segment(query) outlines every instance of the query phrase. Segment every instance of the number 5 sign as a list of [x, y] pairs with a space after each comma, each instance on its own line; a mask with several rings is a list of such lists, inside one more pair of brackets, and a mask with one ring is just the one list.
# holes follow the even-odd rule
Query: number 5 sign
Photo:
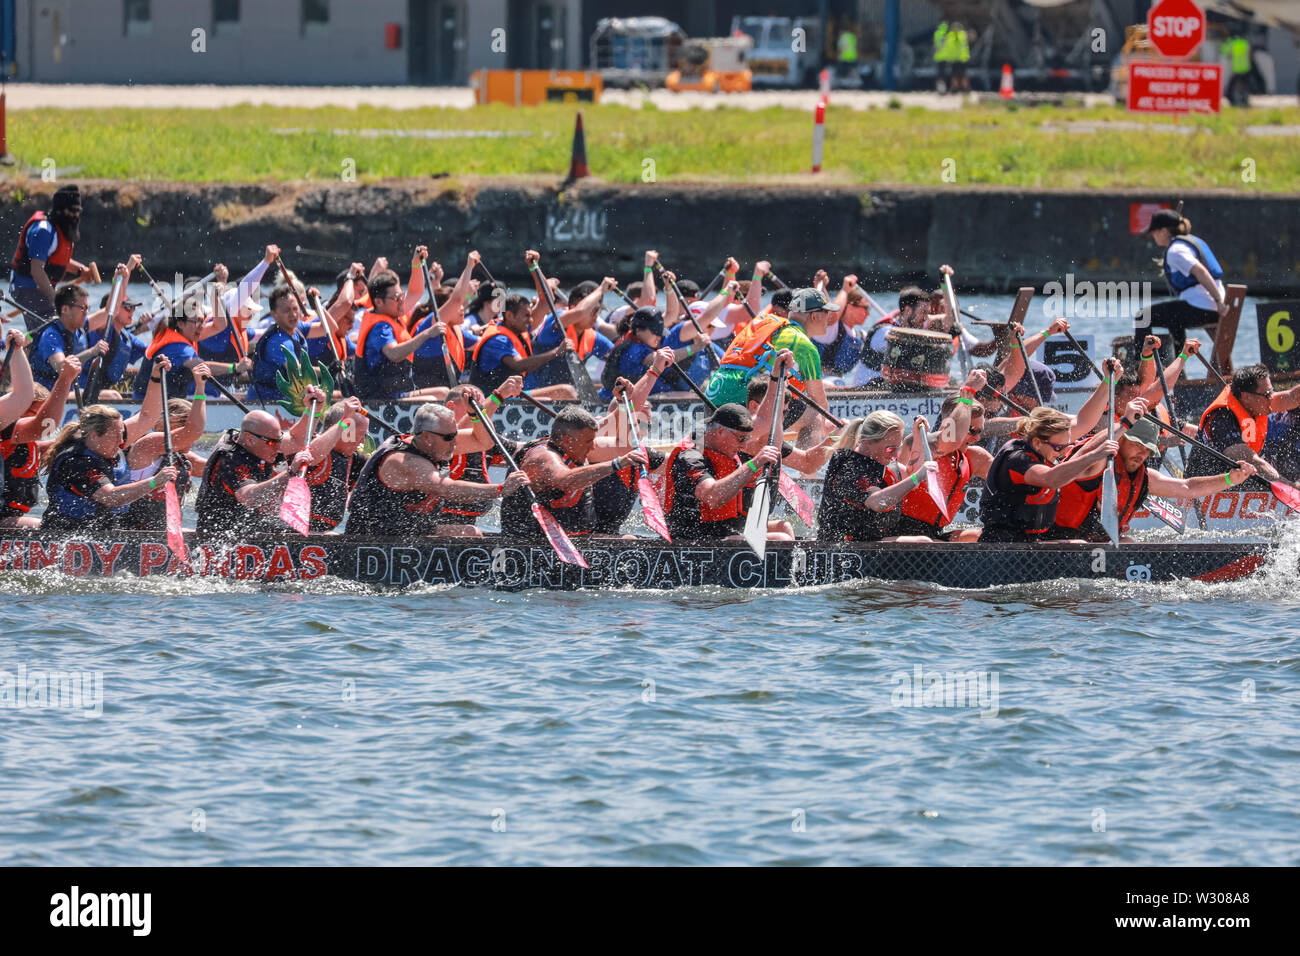
[[1274, 373], [1291, 373], [1300, 370], [1300, 341], [1297, 337], [1297, 325], [1300, 321], [1300, 299], [1257, 304], [1261, 362]]

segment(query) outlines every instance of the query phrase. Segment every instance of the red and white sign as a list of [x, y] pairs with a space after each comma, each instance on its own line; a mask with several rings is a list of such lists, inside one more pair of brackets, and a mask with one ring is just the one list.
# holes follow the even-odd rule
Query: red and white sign
[[1130, 233], [1134, 235], [1146, 235], [1151, 219], [1158, 210], [1173, 208], [1169, 205], [1158, 203], [1130, 203]]
[[1204, 13], [1193, 0], [1161, 0], [1149, 10], [1147, 22], [1149, 39], [1161, 54], [1168, 57], [1180, 58], [1189, 56], [1200, 46], [1205, 37], [1206, 22]]
[[1132, 62], [1129, 66], [1128, 91], [1128, 111], [1182, 114], [1220, 112], [1222, 85], [1221, 65], [1217, 64], [1186, 63]]

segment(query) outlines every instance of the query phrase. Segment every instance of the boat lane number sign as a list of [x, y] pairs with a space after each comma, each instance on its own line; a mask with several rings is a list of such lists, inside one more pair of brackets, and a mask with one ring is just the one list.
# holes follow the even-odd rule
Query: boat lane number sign
[[1300, 299], [1256, 304], [1261, 358], [1262, 363], [1273, 373], [1290, 373], [1300, 370], [1300, 341], [1296, 321], [1300, 316]]

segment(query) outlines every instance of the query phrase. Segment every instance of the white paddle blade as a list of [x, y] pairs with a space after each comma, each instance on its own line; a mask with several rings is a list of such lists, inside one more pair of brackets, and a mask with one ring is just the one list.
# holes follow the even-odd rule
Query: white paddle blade
[[179, 561], [185, 564], [189, 562], [187, 548], [184, 540], [181, 521], [181, 505], [173, 482], [167, 482], [164, 487], [164, 495], [167, 544]]
[[280, 518], [288, 525], [304, 535], [308, 534], [311, 499], [310, 489], [303, 477], [295, 475], [288, 481], [282, 500]]
[[946, 524], [951, 520], [946, 500], [939, 483], [937, 474], [927, 471], [926, 480], [927, 492], [938, 509]]
[[769, 482], [761, 479], [755, 490], [753, 501], [748, 513], [743, 534], [745, 540], [760, 559], [764, 558], [766, 549], [768, 517], [770, 513], [772, 502]]
[[647, 525], [667, 542], [671, 543], [671, 538], [666, 522], [666, 518], [662, 504], [655, 490], [646, 474], [642, 472], [637, 483], [638, 491]]
[[1117, 501], [1117, 492], [1113, 470], [1109, 465], [1103, 475], [1103, 483], [1102, 498], [1100, 506], [1102, 524], [1108, 535], [1112, 544], [1119, 545], [1119, 531]]

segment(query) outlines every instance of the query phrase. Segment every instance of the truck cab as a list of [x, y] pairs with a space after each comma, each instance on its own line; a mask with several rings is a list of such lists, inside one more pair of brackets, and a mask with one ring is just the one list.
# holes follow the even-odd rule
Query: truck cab
[[732, 19], [731, 32], [733, 36], [746, 35], [753, 41], [753, 47], [749, 53], [747, 65], [752, 75], [753, 88], [815, 88], [822, 63], [822, 38], [820, 21], [815, 18], [737, 16]]

